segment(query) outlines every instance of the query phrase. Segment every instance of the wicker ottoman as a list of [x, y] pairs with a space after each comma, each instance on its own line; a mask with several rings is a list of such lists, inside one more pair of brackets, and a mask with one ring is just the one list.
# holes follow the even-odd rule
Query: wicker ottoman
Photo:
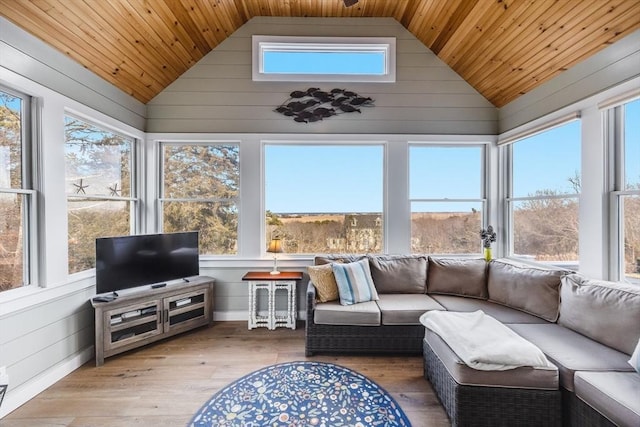
[[561, 394], [558, 384], [558, 370], [554, 370], [523, 367], [506, 371], [486, 371], [476, 370], [466, 366], [442, 339], [435, 333], [427, 329], [423, 343], [424, 359], [424, 376], [430, 383], [448, 415], [453, 426], [561, 426]]

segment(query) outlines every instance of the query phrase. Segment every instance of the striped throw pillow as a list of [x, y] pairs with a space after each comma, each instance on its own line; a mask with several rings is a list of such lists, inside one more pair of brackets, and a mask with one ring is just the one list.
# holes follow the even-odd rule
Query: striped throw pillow
[[378, 295], [374, 285], [370, 270], [368, 259], [364, 259], [356, 262], [343, 264], [336, 263], [332, 264], [332, 267], [337, 285], [340, 299], [340, 304], [345, 305], [350, 305], [361, 302], [379, 300]]

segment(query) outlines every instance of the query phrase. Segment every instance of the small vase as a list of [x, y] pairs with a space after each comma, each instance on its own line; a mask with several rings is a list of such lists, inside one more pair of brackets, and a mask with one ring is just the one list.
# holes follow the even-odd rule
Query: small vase
[[489, 248], [484, 248], [484, 257], [487, 262], [490, 262], [492, 259], [492, 250], [489, 246]]

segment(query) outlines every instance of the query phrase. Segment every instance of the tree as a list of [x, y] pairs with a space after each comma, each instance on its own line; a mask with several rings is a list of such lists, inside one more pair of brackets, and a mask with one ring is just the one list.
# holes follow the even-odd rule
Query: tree
[[[23, 230], [24, 208], [22, 196], [11, 193], [0, 193], [0, 291], [23, 285]], [[22, 189], [22, 152], [20, 99], [0, 91], [0, 188]], [[3, 172], [9, 175], [2, 176]]]
[[73, 273], [95, 267], [95, 238], [125, 235], [130, 233], [130, 205], [129, 201], [108, 200], [103, 197], [129, 197], [131, 193], [131, 172], [133, 140], [72, 117], [66, 117], [65, 126], [65, 158], [66, 178], [68, 182], [67, 194], [88, 197], [68, 197], [68, 225], [69, 235], [68, 242], [69, 272]]
[[165, 145], [163, 156], [163, 190], [165, 199], [184, 199], [173, 201], [169, 200], [163, 203], [163, 228], [165, 232], [184, 231], [199, 231], [200, 249], [203, 254], [232, 254], [237, 252], [238, 212], [236, 202], [239, 186], [239, 147], [235, 145]]

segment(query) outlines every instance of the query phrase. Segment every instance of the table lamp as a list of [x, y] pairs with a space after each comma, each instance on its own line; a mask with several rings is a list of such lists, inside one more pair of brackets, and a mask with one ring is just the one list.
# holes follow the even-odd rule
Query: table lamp
[[269, 243], [268, 247], [266, 251], [274, 254], [274, 265], [273, 270], [269, 273], [272, 275], [276, 275], [281, 273], [277, 269], [277, 254], [284, 252], [280, 238], [273, 238]]

